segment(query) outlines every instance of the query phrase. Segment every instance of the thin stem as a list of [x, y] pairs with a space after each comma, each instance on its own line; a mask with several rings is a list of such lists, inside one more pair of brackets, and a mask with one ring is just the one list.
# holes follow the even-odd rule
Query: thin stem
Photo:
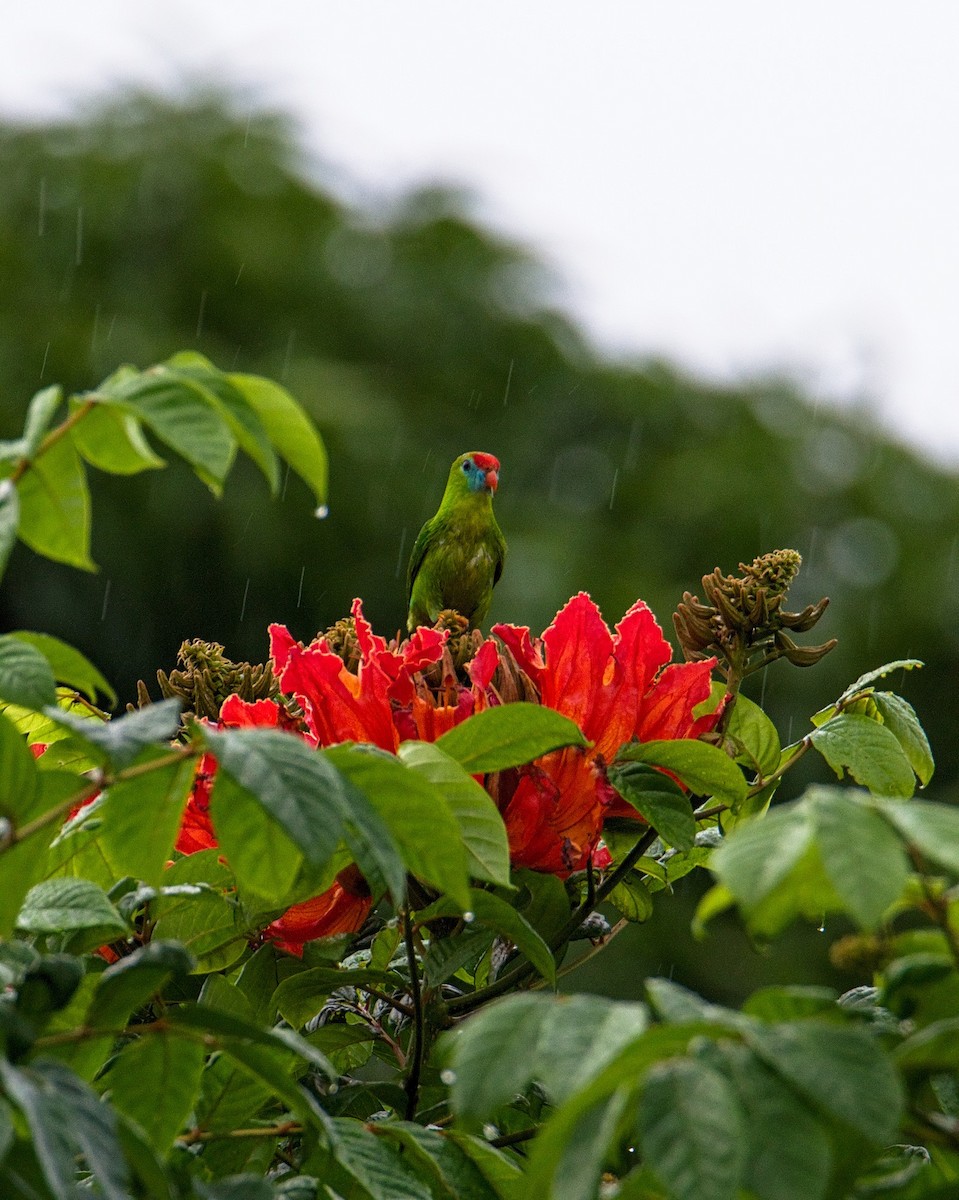
[[[626, 918], [622, 918], [611, 928], [609, 932], [594, 944], [589, 949], [572, 962], [568, 963], [561, 969], [557, 971], [557, 978], [566, 977], [604, 950], [613, 939], [628, 926], [629, 922]], [[536, 981], [529, 990], [538, 990], [544, 986], [544, 981]]]
[[511, 1134], [503, 1135], [490, 1140], [488, 1144], [496, 1148], [502, 1148], [523, 1143], [533, 1139], [540, 1130], [537, 1128], [530, 1128], [515, 1132]]
[[269, 1126], [215, 1131], [196, 1127], [179, 1136], [176, 1141], [184, 1145], [223, 1139], [263, 1138], [282, 1137], [303, 1132], [303, 1126], [297, 1121], [288, 1121]]
[[389, 1005], [396, 1011], [409, 1018], [413, 1018], [415, 1014], [414, 1010], [411, 1006], [404, 1003], [375, 988], [365, 984], [360, 984], [359, 989], [365, 993]]
[[953, 927], [949, 917], [948, 903], [942, 896], [936, 895], [930, 884], [924, 857], [914, 845], [907, 845], [907, 850], [919, 875], [924, 897], [923, 909], [934, 923], [938, 926], [945, 939], [957, 968], [959, 970], [959, 934]]
[[41, 456], [60, 440], [81, 420], [90, 412], [97, 402], [95, 399], [87, 399], [65, 418], [63, 422], [44, 437], [33, 456], [29, 458], [25, 457], [19, 460], [8, 478], [16, 485], [19, 481]]
[[68, 797], [39, 816], [18, 828], [12, 825], [0, 841], [0, 854], [27, 839], [35, 833], [59, 821], [74, 808], [95, 796], [102, 789], [113, 784], [135, 778], [162, 768], [199, 752], [188, 747], [175, 750], [159, 758], [125, 768], [111, 779], [99, 778], [90, 781]]
[[407, 1058], [409, 1070], [405, 1085], [407, 1096], [407, 1102], [405, 1116], [408, 1121], [414, 1119], [418, 1103], [420, 1082], [425, 1046], [425, 1036], [422, 999], [411, 916], [408, 909], [403, 913], [404, 935], [410, 979], [410, 993], [413, 1011], [413, 1032]]
[[[589, 903], [584, 902], [575, 908], [566, 923], [548, 942], [549, 947], [554, 953], [566, 944], [592, 910], [605, 899], [632, 869], [658, 835], [656, 828], [650, 827], [612, 872], [596, 887], [592, 897], [587, 896]], [[507, 992], [535, 972], [535, 968], [527, 962], [520, 964], [485, 987], [448, 1001], [446, 1007], [451, 1014], [461, 1015], [471, 1011], [492, 999]]]
[[811, 735], [806, 735], [798, 742], [792, 755], [786, 760], [771, 774], [760, 778], [748, 789], [747, 796], [751, 797], [756, 795], [771, 784], [779, 779], [798, 762], [801, 757], [812, 747]]

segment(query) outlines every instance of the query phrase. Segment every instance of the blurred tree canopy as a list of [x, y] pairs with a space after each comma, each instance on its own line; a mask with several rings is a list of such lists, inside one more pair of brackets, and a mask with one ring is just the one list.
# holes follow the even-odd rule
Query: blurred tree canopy
[[934, 467], [875, 428], [868, 412], [814, 405], [788, 380], [772, 378], [737, 389], [706, 385], [667, 363], [610, 361], [553, 305], [547, 271], [526, 249], [491, 233], [471, 217], [468, 197], [435, 186], [367, 203], [348, 202], [307, 158], [289, 121], [271, 114], [250, 115], [234, 96], [214, 93], [177, 100], [131, 93], [101, 103], [73, 120], [40, 125], [0, 123], [0, 434], [17, 434], [29, 396], [48, 382], [87, 390], [125, 360], [143, 367], [180, 349], [197, 348], [222, 368], [264, 373], [282, 381], [313, 414], [331, 455], [330, 517], [315, 521], [307, 492], [294, 479], [274, 503], [254, 470], [239, 470], [218, 505], [184, 468], [127, 479], [95, 480], [94, 576], [51, 564], [18, 546], [0, 600], [2, 627], [40, 629], [74, 642], [103, 669], [125, 701], [133, 698], [136, 680], [174, 666], [178, 645], [187, 636], [219, 640], [233, 658], [263, 661], [268, 621], [286, 622], [302, 638], [328, 626], [361, 594], [376, 629], [386, 635], [403, 626], [406, 558], [421, 522], [435, 510], [451, 458], [466, 449], [488, 449], [504, 463], [496, 510], [511, 549], [490, 617], [542, 628], [572, 592], [588, 589], [612, 624], [641, 595], [671, 635], [670, 614], [686, 588], [697, 593], [702, 574], [777, 547], [795, 546], [806, 562], [791, 598], [795, 608], [829, 594], [833, 602], [817, 632], [839, 638], [839, 648], [808, 674], [781, 664], [751, 688], [776, 717], [778, 690], [811, 713], [863, 671], [889, 659], [920, 656], [928, 667], [894, 684], [918, 708], [938, 758], [937, 794], [956, 786], [957, 752], [940, 696], [953, 694], [959, 663], [959, 492], [954, 475]]

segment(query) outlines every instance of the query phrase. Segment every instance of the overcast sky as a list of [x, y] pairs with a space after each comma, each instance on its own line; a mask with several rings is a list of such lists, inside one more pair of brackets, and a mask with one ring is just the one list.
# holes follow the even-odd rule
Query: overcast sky
[[6, 8], [0, 40], [0, 111], [9, 116], [70, 112], [78, 98], [124, 80], [170, 87], [192, 76], [238, 82], [250, 95], [297, 114], [312, 150], [376, 192], [439, 177], [477, 190], [484, 220], [534, 245], [565, 281], [561, 300], [602, 345], [618, 351], [666, 353], [697, 373], [720, 379], [786, 366], [817, 398], [873, 397], [885, 423], [945, 462], [959, 466], [959, 73], [959, 6], [951, 0], [879, 5], [869, 0], [807, 0], [802, 6], [739, 0], [663, 4], [660, 0], [489, 0], [470, 5], [448, 0], [233, 0], [199, 5], [193, 0], [47, 0]]

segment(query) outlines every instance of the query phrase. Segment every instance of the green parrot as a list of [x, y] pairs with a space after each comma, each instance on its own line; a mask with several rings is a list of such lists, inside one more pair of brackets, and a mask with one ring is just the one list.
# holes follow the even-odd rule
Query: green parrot
[[485, 620], [490, 606], [493, 588], [501, 575], [507, 545], [493, 513], [492, 496], [498, 485], [499, 460], [492, 455], [482, 452], [469, 452], [460, 456], [453, 462], [439, 510], [423, 526], [413, 547], [407, 575], [407, 591], [409, 604], [408, 629], [412, 632], [418, 625], [433, 625], [442, 610], [452, 609], [462, 615], [473, 629]]

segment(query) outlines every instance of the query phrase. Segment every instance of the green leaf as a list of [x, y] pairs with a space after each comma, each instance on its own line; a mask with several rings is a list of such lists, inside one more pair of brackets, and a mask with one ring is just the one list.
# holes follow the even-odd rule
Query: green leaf
[[557, 1158], [551, 1195], [557, 1200], [591, 1200], [599, 1194], [602, 1169], [610, 1154], [617, 1130], [633, 1100], [631, 1089], [624, 1087], [614, 1092], [605, 1103], [587, 1109], [576, 1120]]
[[99, 671], [81, 652], [58, 638], [48, 634], [25, 631], [15, 631], [10, 636], [40, 652], [48, 662], [57, 682], [82, 693], [94, 703], [99, 692], [105, 697], [110, 706], [116, 706], [117, 698], [114, 689]]
[[35, 809], [40, 790], [40, 775], [34, 758], [23, 737], [6, 717], [0, 714], [0, 813], [13, 823], [15, 828], [27, 818], [39, 815]]
[[18, 537], [20, 516], [20, 504], [19, 493], [14, 483], [9, 479], [0, 479], [0, 578], [4, 574], [8, 560]]
[[612, 1001], [598, 996], [551, 997], [540, 993], [517, 993], [474, 1014], [445, 1040], [454, 1076], [451, 1097], [453, 1107], [467, 1126], [477, 1127], [534, 1080], [540, 1082], [553, 1101], [559, 1104], [606, 1069], [623, 1048], [635, 1040], [649, 1023], [645, 1006]]
[[135, 1120], [157, 1153], [165, 1154], [186, 1123], [198, 1095], [206, 1053], [202, 1043], [162, 1032], [142, 1035], [127, 1045], [117, 1059], [107, 1077], [111, 1103], [128, 1118]]
[[299, 972], [282, 981], [274, 990], [271, 1004], [293, 1028], [299, 1029], [320, 1011], [332, 992], [342, 987], [355, 987], [362, 991], [365, 984], [381, 992], [402, 990], [405, 985], [402, 977], [391, 972], [363, 968], [349, 969], [320, 967]]
[[890, 662], [863, 674], [853, 683], [847, 687], [837, 701], [840, 705], [857, 694], [868, 689], [872, 683], [898, 670], [909, 670], [923, 667], [923, 662], [915, 659], [905, 659]]
[[815, 838], [827, 873], [846, 910], [864, 929], [871, 930], [879, 925], [885, 913], [901, 896], [910, 872], [910, 864], [900, 839], [886, 821], [867, 803], [857, 800], [856, 794], [844, 789], [818, 787], [807, 790], [806, 798], [811, 805], [815, 824]]
[[913, 1033], [893, 1050], [893, 1059], [900, 1071], [924, 1073], [953, 1072], [959, 1070], [959, 1016], [941, 1019]]
[[609, 769], [609, 780], [624, 799], [638, 811], [656, 830], [667, 844], [681, 850], [690, 850], [695, 842], [696, 824], [688, 798], [670, 777], [655, 769], [640, 763], [626, 763]]
[[63, 437], [36, 459], [20, 480], [19, 487], [20, 516], [19, 537], [37, 553], [68, 565], [87, 570], [96, 570], [89, 554], [91, 520], [90, 499], [84, 467], [71, 441]]
[[54, 676], [49, 663], [40, 651], [12, 635], [0, 635], [0, 698], [29, 709], [39, 710], [56, 702], [56, 692]]
[[432, 783], [441, 788], [459, 826], [469, 860], [469, 871], [472, 878], [502, 886], [510, 886], [509, 848], [504, 822], [488, 793], [453, 759], [435, 744], [417, 741], [402, 743], [399, 749], [399, 757], [407, 766], [420, 773]]
[[630, 743], [620, 751], [616, 762], [641, 762], [665, 769], [677, 777], [696, 795], [711, 797], [736, 809], [745, 798], [747, 789], [746, 780], [738, 766], [720, 748], [693, 738]]
[[693, 1059], [674, 1059], [651, 1067], [640, 1098], [639, 1117], [644, 1158], [674, 1195], [685, 1200], [735, 1200], [744, 1171], [746, 1124], [738, 1098], [726, 1078], [707, 1064]]
[[0, 1078], [7, 1093], [23, 1113], [32, 1134], [33, 1147], [47, 1184], [56, 1200], [74, 1200], [78, 1194], [75, 1158], [81, 1153], [105, 1200], [128, 1200], [130, 1193], [127, 1167], [117, 1140], [116, 1120], [110, 1107], [101, 1103], [93, 1091], [60, 1063], [41, 1060], [19, 1070], [0, 1061]]
[[902, 1088], [891, 1061], [879, 1044], [865, 1029], [838, 1026], [820, 1021], [802, 1021], [768, 1027], [756, 1026], [746, 1032], [746, 1041], [763, 1061], [825, 1113], [855, 1130], [874, 1145], [881, 1146], [895, 1140], [903, 1107]]
[[788, 876], [812, 844], [813, 830], [807, 810], [794, 803], [772, 809], [764, 818], [737, 826], [712, 853], [710, 867], [747, 913], [756, 909]]
[[107, 722], [84, 718], [56, 707], [44, 708], [45, 713], [99, 751], [118, 770], [133, 762], [143, 749], [156, 743], [163, 743], [172, 738], [178, 727], [181, 704], [178, 698], [165, 699]]
[[959, 877], [959, 807], [936, 802], [914, 799], [907, 804], [897, 803], [883, 804], [879, 810], [909, 844], [915, 847], [929, 862]]
[[[470, 913], [480, 923], [493, 929], [513, 943], [547, 982], [554, 986], [556, 981], [556, 965], [551, 951], [541, 936], [512, 905], [493, 893], [475, 888], [470, 890]], [[441, 902], [429, 910], [429, 916], [439, 916], [455, 911], [455, 906]]]
[[[215, 848], [189, 855], [173, 863], [165, 873], [164, 884], [167, 891], [156, 903], [157, 924], [154, 929], [154, 937], [179, 942], [197, 958], [196, 973], [204, 973], [233, 965], [247, 949], [247, 924], [234, 895], [236, 888], [233, 872], [222, 861], [222, 852]], [[184, 887], [180, 894], [169, 894], [169, 889], [180, 885], [196, 885]]]
[[96, 991], [85, 1021], [93, 1029], [114, 1029], [125, 1024], [132, 1013], [161, 991], [171, 979], [187, 977], [194, 966], [194, 959], [182, 945], [155, 938], [111, 965], [99, 976]]
[[267, 729], [205, 731], [205, 741], [219, 764], [211, 800], [211, 813], [218, 839], [241, 884], [273, 906], [284, 901], [303, 861], [319, 872], [331, 862], [343, 833], [342, 804], [336, 797], [343, 790], [340, 777], [329, 761], [294, 734]]
[[377, 1125], [377, 1132], [382, 1137], [394, 1141], [407, 1152], [419, 1171], [431, 1181], [435, 1195], [443, 1200], [497, 1200], [498, 1193], [492, 1188], [480, 1168], [466, 1152], [444, 1132], [425, 1128], [411, 1122], [388, 1121]]
[[[195, 778], [196, 760], [182, 757], [152, 771], [110, 785], [102, 795], [100, 811], [103, 822], [99, 842], [105, 857], [118, 878], [128, 875], [156, 887], [160, 884], [167, 860], [171, 857], [183, 814]], [[164, 756], [164, 751], [156, 749], [155, 757]]]
[[17, 926], [22, 931], [32, 933], [49, 933], [93, 929], [120, 934], [127, 932], [127, 925], [101, 888], [87, 880], [70, 878], [58, 878], [41, 882], [30, 889], [18, 915]]
[[585, 747], [589, 744], [574, 722], [550, 708], [525, 702], [519, 702], [490, 708], [475, 714], [442, 735], [435, 743], [472, 775], [483, 774], [522, 765], [554, 750], [567, 746]]
[[841, 779], [846, 768], [856, 781], [878, 796], [910, 797], [915, 789], [915, 777], [910, 762], [895, 736], [888, 728], [861, 714], [841, 713], [809, 735], [813, 744]]
[[898, 741], [921, 785], [926, 785], [931, 779], [935, 766], [929, 742], [914, 710], [908, 702], [892, 692], [875, 692], [872, 697], [882, 717], [884, 726], [892, 732]]
[[781, 744], [775, 725], [760, 707], [742, 694], [738, 694], [732, 707], [726, 734], [733, 739], [739, 749], [738, 761], [745, 763], [761, 777], [765, 777], [776, 771], [780, 764]]
[[342, 744], [323, 751], [323, 756], [360, 790], [379, 814], [401, 852], [407, 868], [411, 873], [452, 898], [463, 912], [470, 907], [468, 859], [459, 824], [442, 790], [392, 755]]
[[[288, 1070], [289, 1057], [294, 1055], [319, 1071], [331, 1082], [338, 1078], [338, 1074], [323, 1054], [292, 1030], [280, 1027], [269, 1030], [262, 1030], [250, 1022], [205, 1005], [183, 1005], [171, 1012], [169, 1018], [172, 1026], [182, 1029], [200, 1030], [211, 1035], [231, 1054], [236, 1054], [236, 1043], [260, 1047], [276, 1057], [275, 1062], [284, 1061], [284, 1070]], [[291, 1094], [287, 1088], [276, 1093], [283, 1098]], [[267, 1083], [273, 1071], [268, 1071], [264, 1078]]]
[[270, 380], [257, 376], [233, 373], [226, 377], [258, 415], [274, 448], [311, 489], [320, 510], [325, 510], [327, 499], [327, 454], [323, 443], [308, 416], [284, 389]]
[[401, 1149], [355, 1120], [336, 1117], [333, 1121], [333, 1152], [337, 1161], [371, 1200], [434, 1200], [434, 1195], [427, 1181], [415, 1172]]
[[797, 1092], [744, 1046], [727, 1041], [720, 1044], [720, 1051], [727, 1064], [744, 1111], [747, 1148], [743, 1183], [748, 1193], [760, 1200], [821, 1200], [829, 1183], [832, 1161], [829, 1139], [824, 1127]]
[[128, 410], [94, 396], [72, 397], [70, 403], [71, 414], [78, 413], [85, 405], [92, 404], [72, 428], [71, 437], [78, 451], [87, 462], [101, 470], [117, 475], [131, 475], [145, 470], [161, 468], [166, 465], [163, 459], [156, 455], [147, 442], [138, 421]]
[[454, 1143], [479, 1169], [499, 1200], [525, 1200], [527, 1194], [524, 1189], [525, 1178], [522, 1172], [515, 1162], [502, 1151], [490, 1145], [485, 1141], [454, 1129], [446, 1132], [447, 1139]]
[[131, 413], [192, 466], [200, 478], [218, 495], [233, 462], [237, 444], [230, 427], [213, 395], [205, 388], [162, 363], [136, 375], [116, 378], [101, 385], [99, 393], [126, 406]]
[[31, 460], [39, 448], [50, 427], [63, 399], [62, 390], [59, 385], [51, 385], [35, 394], [29, 403], [23, 437], [23, 456]]
[[628, 920], [635, 923], [641, 923], [649, 919], [653, 911], [653, 899], [638, 871], [632, 871], [613, 888], [608, 897], [608, 901]]
[[239, 446], [259, 467], [267, 481], [271, 495], [276, 495], [279, 487], [279, 469], [277, 460], [263, 424], [255, 408], [249, 403], [241, 390], [226, 376], [201, 355], [194, 352], [182, 352], [173, 356], [165, 365], [181, 379], [192, 383], [203, 389], [210, 396], [229, 426]]

